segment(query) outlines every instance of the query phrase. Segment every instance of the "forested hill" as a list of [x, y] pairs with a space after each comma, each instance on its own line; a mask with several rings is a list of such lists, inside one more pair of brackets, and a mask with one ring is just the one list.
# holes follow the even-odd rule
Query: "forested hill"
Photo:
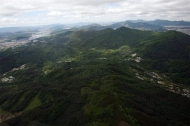
[[84, 42], [85, 43], [81, 45], [84, 47], [99, 48], [115, 49], [120, 47], [124, 45], [130, 46], [134, 46], [141, 40], [148, 37], [153, 35], [155, 33], [152, 31], [142, 31], [133, 29], [125, 28], [127, 27], [122, 27], [118, 29], [113, 31], [107, 32], [96, 37], [90, 39]]
[[141, 42], [137, 48], [138, 51], [143, 54], [143, 58], [151, 60], [148, 65], [149, 65], [153, 68], [166, 73], [174, 80], [179, 83], [189, 84], [190, 80], [190, 36], [176, 31], [168, 31], [154, 37]]
[[144, 39], [158, 33], [159, 32], [151, 31], [143, 31], [132, 29], [126, 27], [122, 27], [115, 30], [111, 29], [110, 28], [98, 31], [94, 30], [90, 30], [74, 31], [65, 32], [57, 35], [51, 38], [46, 38], [45, 41], [52, 42], [56, 42], [60, 44], [71, 45], [69, 46], [74, 46], [77, 48], [110, 48], [115, 49], [120, 47], [124, 45], [132, 46], [136, 46], [140, 40]]
[[190, 68], [189, 63], [190, 45], [190, 36], [174, 31], [161, 32], [151, 31], [142, 31], [123, 27], [116, 29], [106, 29], [98, 31], [93, 29], [60, 31], [56, 34], [38, 39], [34, 42], [22, 46], [0, 50], [0, 125], [17, 126], [34, 126], [38, 125], [55, 126], [123, 126], [121, 124], [135, 126], [188, 126], [190, 123], [190, 85], [189, 74]]
[[141, 50], [144, 52], [144, 56], [153, 59], [165, 59], [163, 58], [172, 59], [177, 59], [190, 60], [190, 54], [189, 56], [190, 50], [190, 36], [176, 31], [170, 31], [162, 33], [160, 35], [153, 37], [155, 38], [148, 39], [144, 41], [143, 40], [140, 44], [144, 50]]

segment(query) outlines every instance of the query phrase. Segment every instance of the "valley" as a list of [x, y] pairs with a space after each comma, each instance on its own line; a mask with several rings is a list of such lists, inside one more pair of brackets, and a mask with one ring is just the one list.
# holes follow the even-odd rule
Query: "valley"
[[26, 34], [25, 32], [21, 33], [12, 33], [11, 35], [5, 36], [1, 36], [0, 39], [0, 50], [6, 49], [9, 48], [13, 48], [15, 47], [24, 45], [31, 42], [35, 42], [38, 40], [34, 40], [41, 37], [44, 37], [50, 35], [51, 31], [50, 31], [47, 29], [41, 29], [40, 31], [32, 32], [28, 32], [27, 34], [30, 34], [26, 36], [24, 35]]

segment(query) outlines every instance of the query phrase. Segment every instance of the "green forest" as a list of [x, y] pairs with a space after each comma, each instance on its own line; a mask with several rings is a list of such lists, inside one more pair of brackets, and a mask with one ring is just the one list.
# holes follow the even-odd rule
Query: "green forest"
[[[157, 32], [155, 31], [143, 31], [122, 27], [117, 29], [91, 30], [63, 31], [51, 36], [39, 38], [37, 42], [14, 48], [8, 48], [0, 51], [0, 114], [1, 120], [8, 115], [13, 117], [9, 119], [3, 120], [0, 125], [17, 126], [113, 126], [120, 126], [121, 122], [125, 122], [125, 126], [188, 126], [190, 123], [190, 100], [188, 95], [182, 96], [185, 90], [190, 88], [190, 36], [176, 31]], [[8, 77], [9, 81], [5, 81]]]

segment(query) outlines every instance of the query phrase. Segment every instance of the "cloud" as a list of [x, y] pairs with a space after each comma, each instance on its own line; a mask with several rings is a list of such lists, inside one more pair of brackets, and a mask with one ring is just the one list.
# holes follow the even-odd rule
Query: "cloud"
[[11, 18], [4, 18], [0, 20], [3, 22], [9, 22], [7, 23], [12, 22], [17, 22], [18, 20], [19, 19]]
[[[77, 6], [98, 6], [111, 3], [115, 3], [116, 1], [114, 0], [8, 0], [10, 1], [4, 0], [0, 0], [0, 9], [1, 7], [0, 15], [6, 16], [7, 15], [15, 15], [17, 13], [22, 13], [24, 11], [38, 10], [39, 9], [43, 10], [47, 10], [67, 8], [69, 7], [69, 8]], [[126, 0], [117, 0], [118, 3]]]
[[[27, 12], [28, 13], [38, 12], [32, 15], [35, 17], [38, 17], [38, 20], [42, 20], [46, 18], [52, 19], [52, 22], [59, 19], [60, 23], [64, 23], [71, 20], [74, 21], [115, 21], [131, 19], [137, 19], [141, 18], [147, 20], [151, 20], [161, 18], [159, 19], [180, 20], [190, 20], [189, 14], [190, 14], [190, 0], [151, 0], [153, 1], [147, 0], [90, 0], [0, 0], [0, 19], [9, 17], [10, 18], [17, 18], [20, 20], [28, 20]], [[40, 13], [43, 12], [43, 14]]]
[[[92, 6], [96, 6], [112, 3], [118, 3], [126, 1], [130, 1], [128, 0], [116, 0], [118, 1], [114, 0], [48, 0], [48, 3], [55, 4], [60, 4], [65, 5], [63, 4], [68, 5], [74, 5], [75, 7], [75, 5], [79, 6], [83, 5], [81, 6], [87, 6], [85, 5], [89, 6], [88, 5]], [[44, 0], [41, 1], [43, 2]], [[34, 1], [36, 0], [32, 0]]]
[[63, 13], [59, 11], [51, 11], [46, 15], [51, 16], [59, 16], [63, 15]]

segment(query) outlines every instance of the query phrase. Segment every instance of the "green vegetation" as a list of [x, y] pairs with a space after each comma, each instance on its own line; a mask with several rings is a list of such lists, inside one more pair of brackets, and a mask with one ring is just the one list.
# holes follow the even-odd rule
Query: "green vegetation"
[[34, 108], [41, 105], [41, 103], [37, 95], [31, 100], [31, 101], [25, 109], [24, 111], [26, 111]]
[[154, 37], [150, 39], [150, 38], [140, 43], [137, 49], [138, 52], [142, 54], [142, 56], [147, 59], [146, 60], [143, 65], [147, 67], [151, 67], [152, 69], [156, 69], [164, 73], [168, 73], [166, 74], [172, 78], [176, 83], [180, 83], [188, 85], [190, 84], [190, 63], [189, 65], [190, 57], [190, 36], [189, 36], [185, 34], [174, 31], [168, 31], [170, 32], [162, 33]]
[[[160, 33], [152, 31], [140, 31], [122, 27], [116, 30], [108, 29], [100, 31], [89, 30], [83, 31], [64, 31], [52, 36], [38, 39], [46, 43], [35, 42], [37, 43], [30, 43], [26, 46], [18, 47], [13, 49], [9, 49], [0, 52], [0, 78], [12, 76], [16, 79], [9, 83], [0, 81], [0, 112], [5, 111], [14, 114], [20, 113], [22, 114], [4, 122], [8, 124], [22, 126], [28, 125], [35, 121], [40, 124], [45, 124], [57, 126], [98, 126], [113, 126], [118, 125], [121, 120], [133, 126], [172, 125], [190, 125], [190, 99], [184, 96], [170, 92], [164, 89], [158, 84], [151, 81], [153, 78], [149, 71], [156, 71], [160, 75], [165, 74], [169, 77], [162, 80], [173, 84], [173, 81], [185, 84], [189, 83], [189, 54], [189, 43], [190, 37], [181, 33], [171, 31]], [[135, 62], [136, 57], [141, 57], [144, 59], [140, 62]], [[138, 56], [131, 56], [136, 53]], [[157, 76], [155, 82], [159, 80]], [[20, 69], [24, 64], [24, 68]], [[140, 78], [141, 74], [144, 77]]]

